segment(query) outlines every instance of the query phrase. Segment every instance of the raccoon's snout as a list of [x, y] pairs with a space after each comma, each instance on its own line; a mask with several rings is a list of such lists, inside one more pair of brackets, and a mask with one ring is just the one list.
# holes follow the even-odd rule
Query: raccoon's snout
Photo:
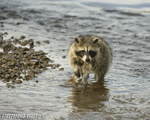
[[88, 58], [87, 57], [85, 61], [87, 62], [90, 62], [90, 59]]
[[91, 61], [91, 57], [86, 55], [84, 55], [82, 59], [84, 62], [90, 63]]

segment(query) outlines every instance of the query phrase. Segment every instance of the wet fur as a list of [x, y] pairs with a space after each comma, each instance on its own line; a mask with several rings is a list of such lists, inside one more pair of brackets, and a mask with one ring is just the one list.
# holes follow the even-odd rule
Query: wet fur
[[[95, 73], [96, 77], [96, 80], [99, 82], [103, 81], [104, 78], [109, 68], [110, 63], [112, 58], [111, 51], [107, 43], [103, 41], [100, 37], [94, 36], [80, 36], [76, 38], [75, 38], [74, 42], [70, 45], [68, 53], [69, 62], [72, 67], [75, 74], [75, 76], [79, 77], [82, 76], [82, 82], [85, 86], [87, 80], [90, 73]], [[93, 55], [95, 57], [92, 57], [90, 62], [85, 62], [82, 57], [82, 55], [77, 55], [80, 53], [76, 53], [86, 47], [87, 45], [89, 50], [96, 51], [96, 54], [92, 53], [91, 52], [91, 56]]]

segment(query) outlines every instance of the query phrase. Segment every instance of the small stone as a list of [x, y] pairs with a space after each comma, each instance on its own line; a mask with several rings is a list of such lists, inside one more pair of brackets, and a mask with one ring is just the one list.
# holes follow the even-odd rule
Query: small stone
[[11, 38], [12, 39], [14, 39], [13, 35]]
[[28, 44], [24, 41], [25, 42], [21, 42], [20, 45], [25, 46]]
[[29, 41], [31, 41], [29, 43], [30, 49], [34, 47], [34, 42], [31, 38]]
[[21, 40], [25, 39], [25, 36], [23, 35], [21, 36], [20, 36], [19, 40]]
[[56, 66], [52, 65], [51, 67], [52, 69], [56, 69]]
[[10, 79], [6, 79], [2, 81], [5, 83], [10, 82]]
[[35, 76], [34, 72], [30, 71], [28, 71], [27, 75], [31, 77], [31, 78], [35, 77]]
[[17, 22], [16, 25], [20, 25], [20, 22]]
[[63, 56], [61, 57], [65, 59], [66, 57], [67, 56]]
[[20, 42], [17, 38], [14, 38], [13, 41], [14, 44], [16, 44]]
[[22, 82], [21, 80], [15, 80], [14, 83], [19, 84], [23, 83]]
[[8, 32], [4, 32], [4, 35], [8, 35]]
[[40, 41], [36, 41], [36, 44], [41, 44]]
[[1, 44], [3, 40], [3, 36], [0, 32], [0, 44]]
[[65, 68], [60, 68], [59, 71], [63, 71], [64, 69]]
[[38, 80], [34, 81], [37, 83], [38, 83]]
[[60, 64], [55, 64], [55, 65], [57, 68], [60, 67]]
[[48, 44], [50, 43], [49, 40], [42, 41], [45, 43]]
[[8, 88], [15, 88], [15, 86], [11, 85], [13, 84], [7, 83], [6, 86]]
[[3, 46], [3, 50], [6, 54], [7, 53], [11, 50], [11, 45], [9, 44]]
[[5, 79], [7, 79], [11, 76], [9, 74], [5, 74]]

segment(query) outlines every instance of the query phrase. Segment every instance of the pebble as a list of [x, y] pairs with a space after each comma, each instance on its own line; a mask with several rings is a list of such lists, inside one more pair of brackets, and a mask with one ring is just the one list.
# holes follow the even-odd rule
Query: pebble
[[21, 35], [19, 39], [20, 40], [21, 40], [25, 39], [25, 36], [23, 35]]
[[21, 84], [22, 82], [22, 80], [15, 80], [14, 82], [17, 84]]
[[63, 71], [64, 69], [65, 68], [60, 68], [59, 71]]
[[45, 43], [48, 44], [50, 43], [49, 40], [42, 41]]
[[41, 44], [40, 41], [36, 41], [36, 44]]
[[67, 56], [63, 56], [61, 57], [65, 59], [66, 57]]

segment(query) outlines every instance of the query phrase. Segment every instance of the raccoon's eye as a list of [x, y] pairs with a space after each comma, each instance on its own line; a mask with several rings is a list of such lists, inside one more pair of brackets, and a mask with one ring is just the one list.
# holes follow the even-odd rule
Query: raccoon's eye
[[78, 51], [82, 54], [86, 53], [85, 52], [85, 50]]
[[91, 51], [90, 49], [89, 54], [92, 58], [96, 56], [96, 52], [95, 51]]
[[82, 51], [77, 51], [76, 54], [78, 56], [83, 57], [85, 53], [85, 50], [80, 50]]

